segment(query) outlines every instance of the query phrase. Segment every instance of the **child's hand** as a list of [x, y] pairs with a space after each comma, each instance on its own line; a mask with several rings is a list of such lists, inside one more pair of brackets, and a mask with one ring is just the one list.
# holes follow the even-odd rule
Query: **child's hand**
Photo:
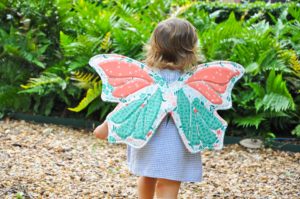
[[93, 133], [94, 133], [94, 135], [98, 138], [103, 140], [107, 139], [108, 133], [108, 126], [106, 121], [97, 127], [96, 128]]

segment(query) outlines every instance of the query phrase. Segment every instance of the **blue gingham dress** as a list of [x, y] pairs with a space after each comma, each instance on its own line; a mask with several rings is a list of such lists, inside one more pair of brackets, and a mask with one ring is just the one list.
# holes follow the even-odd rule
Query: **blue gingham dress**
[[[201, 152], [193, 154], [188, 151], [184, 145], [172, 118], [171, 116], [169, 120], [165, 117], [153, 136], [145, 146], [139, 149], [134, 148], [127, 145], [127, 162], [130, 172], [136, 175], [157, 178], [161, 178], [184, 182], [198, 182], [202, 181], [202, 167]], [[160, 71], [161, 76], [169, 83], [178, 79], [181, 74], [179, 70], [175, 70], [164, 69]]]

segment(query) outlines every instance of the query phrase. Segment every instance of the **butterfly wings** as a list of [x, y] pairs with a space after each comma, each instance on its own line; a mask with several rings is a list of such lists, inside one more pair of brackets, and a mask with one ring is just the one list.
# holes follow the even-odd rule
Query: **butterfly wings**
[[241, 66], [235, 63], [231, 62], [220, 61], [222, 62], [213, 62], [202, 65], [200, 65], [198, 70], [195, 73], [195, 74], [188, 78], [186, 82], [187, 85], [193, 88], [203, 95], [210, 103], [225, 107], [230, 104], [231, 100], [226, 98], [230, 97], [232, 87], [236, 80], [240, 78], [243, 70]]
[[104, 101], [117, 102], [125, 102], [129, 100], [136, 92], [142, 89], [153, 85], [154, 79], [149, 75], [155, 76], [155, 74], [142, 63], [124, 56], [112, 54], [101, 54], [91, 58], [89, 63], [96, 71], [101, 77], [103, 88], [101, 96]]
[[117, 108], [107, 116], [109, 128], [109, 136], [108, 140], [112, 143], [119, 142], [125, 143], [137, 148], [144, 146], [154, 134], [160, 123], [167, 113], [171, 113], [183, 141], [188, 150], [193, 153], [201, 151], [205, 149], [221, 149], [223, 145], [224, 132], [227, 126], [226, 122], [217, 114], [216, 110], [231, 108], [231, 91], [234, 84], [242, 75], [244, 71], [243, 67], [233, 62], [219, 61], [199, 65], [197, 70], [193, 73], [187, 73], [180, 77], [177, 81], [170, 84], [166, 83], [163, 78], [144, 64], [124, 56], [109, 54], [111, 55], [98, 55], [90, 59], [90, 64], [97, 72], [101, 76], [103, 88], [101, 96], [104, 101], [119, 102]]
[[227, 109], [231, 107], [231, 90], [236, 81], [242, 76], [244, 71], [243, 67], [236, 63], [224, 61], [217, 61], [199, 65], [197, 70], [192, 74], [188, 74], [182, 78], [183, 84], [182, 88], [181, 88], [174, 93], [177, 97], [177, 105], [172, 114], [184, 143], [189, 150], [189, 151], [194, 153], [206, 149], [221, 149], [223, 146], [224, 133], [227, 126], [226, 122], [217, 114], [216, 110], [223, 109]]
[[143, 95], [138, 99], [128, 103], [122, 104], [119, 110], [114, 111], [108, 115], [107, 120], [109, 124], [110, 134], [109, 141], [112, 143], [119, 142], [123, 142], [137, 148], [143, 147], [149, 140], [154, 134], [156, 129], [163, 118], [165, 114], [161, 107], [163, 99], [161, 90], [157, 89], [153, 94]]
[[119, 104], [114, 111], [107, 116], [107, 120], [109, 128], [109, 135], [108, 139], [110, 143], [122, 142], [138, 148], [144, 146], [153, 135], [154, 130], [155, 130], [166, 113], [161, 109], [162, 99], [162, 92], [159, 87], [159, 83], [164, 83], [160, 76], [159, 76], [142, 63], [124, 56], [109, 54], [92, 57], [89, 63], [97, 72], [101, 76], [103, 88], [101, 96], [104, 101], [119, 102]]

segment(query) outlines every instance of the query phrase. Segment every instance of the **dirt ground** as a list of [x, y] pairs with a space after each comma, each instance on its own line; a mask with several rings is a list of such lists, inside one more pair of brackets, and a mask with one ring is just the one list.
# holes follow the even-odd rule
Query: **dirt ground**
[[[136, 185], [137, 177], [129, 173], [126, 163], [126, 145], [121, 144], [113, 145], [109, 144], [105, 141], [96, 140], [91, 133], [84, 130], [78, 130], [61, 126], [29, 123], [22, 121], [6, 120], [0, 122], [0, 198], [130, 198], [137, 198]], [[199, 183], [182, 183], [179, 198], [208, 198], [258, 198], [269, 199], [273, 198], [284, 199], [295, 199], [300, 198], [300, 153], [276, 151], [270, 149], [248, 150], [236, 144], [234, 145], [226, 145], [222, 151], [208, 151], [202, 152], [203, 170], [203, 181]]]

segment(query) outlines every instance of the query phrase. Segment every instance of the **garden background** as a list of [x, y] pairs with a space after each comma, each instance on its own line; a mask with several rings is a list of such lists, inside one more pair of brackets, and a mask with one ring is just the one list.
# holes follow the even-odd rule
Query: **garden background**
[[218, 111], [229, 123], [228, 135], [271, 138], [278, 137], [300, 137], [300, 99], [299, 95], [300, 89], [300, 5], [296, 2], [270, 4], [262, 2], [235, 4], [180, 0], [181, 1], [145, 0], [96, 1], [92, 0], [45, 0], [39, 1], [1, 0], [0, 8], [0, 116], [4, 117], [16, 112], [59, 117], [88, 119], [102, 121], [110, 110], [114, 107], [114, 104], [101, 101], [100, 97], [101, 87], [101, 80], [88, 65], [88, 61], [92, 56], [102, 53], [119, 53], [142, 61], [145, 57], [143, 47], [148, 41], [152, 31], [158, 22], [173, 16], [188, 19], [197, 29], [200, 40], [201, 56], [205, 62], [216, 60], [228, 60], [240, 63], [246, 68], [246, 73], [233, 89], [233, 108], [224, 112]]
[[[96, 54], [105, 53], [118, 53], [140, 60], [145, 60], [143, 46], [147, 43], [153, 29], [159, 21], [175, 16], [188, 19], [197, 29], [200, 40], [201, 56], [205, 62], [222, 59], [237, 62], [245, 67], [246, 73], [233, 89], [233, 109], [218, 112], [230, 123], [226, 135], [246, 137], [264, 137], [266, 143], [271, 144], [275, 137], [300, 137], [300, 62], [300, 4], [295, 1], [273, 4], [262, 2], [234, 4], [205, 1], [133, 0], [0, 0], [0, 198], [137, 198], [137, 177], [130, 172], [126, 164], [126, 145], [122, 144], [111, 146], [107, 141], [95, 139], [90, 130], [82, 128], [78, 129], [50, 124], [26, 122], [12, 119], [14, 115], [21, 113], [38, 118], [46, 117], [46, 123], [53, 121], [67, 121], [67, 117], [85, 121], [103, 121], [108, 112], [115, 106], [100, 100], [101, 81], [92, 68], [88, 66], [89, 59]], [[299, 145], [294, 145], [298, 152], [284, 151], [263, 147], [259, 149], [250, 149], [236, 144], [225, 145], [222, 150], [209, 150], [201, 152], [203, 167], [203, 181], [199, 183], [183, 183], [178, 198], [299, 198], [300, 160]]]

